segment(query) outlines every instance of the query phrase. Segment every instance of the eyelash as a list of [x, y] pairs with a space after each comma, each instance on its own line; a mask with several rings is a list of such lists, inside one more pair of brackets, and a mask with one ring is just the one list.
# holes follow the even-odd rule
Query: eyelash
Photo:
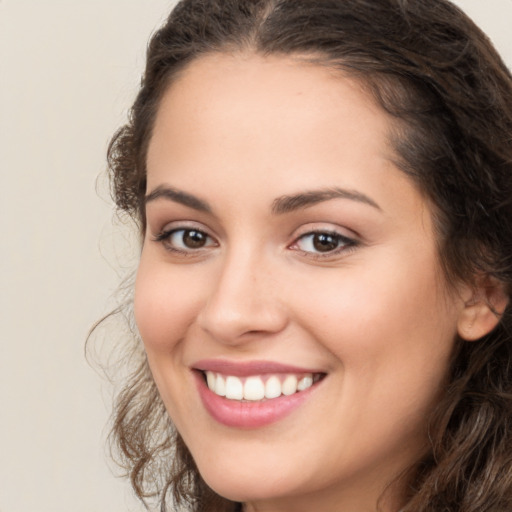
[[[310, 231], [299, 236], [289, 247], [292, 248], [296, 247], [297, 250], [311, 258], [317, 259], [317, 260], [330, 258], [354, 249], [358, 246], [359, 242], [356, 240], [343, 235], [335, 231], [325, 230], [316, 230]], [[298, 247], [299, 242], [305, 240], [309, 237], [313, 239], [316, 236], [322, 236], [320, 235], [331, 237], [337, 245], [334, 249], [324, 252], [319, 252], [307, 251]]]
[[[212, 244], [208, 244], [208, 240], [213, 241], [212, 237], [202, 230], [190, 227], [181, 227], [162, 231], [153, 238], [153, 241], [161, 243], [164, 247], [168, 251], [182, 255], [189, 256], [195, 254], [204, 249], [212, 246]], [[203, 247], [182, 249], [175, 246], [171, 245], [171, 238], [180, 232], [183, 233], [182, 238], [187, 233], [195, 233], [205, 237], [206, 241], [206, 245]]]
[[[288, 247], [295, 250], [308, 257], [318, 260], [331, 258], [345, 252], [353, 250], [359, 245], [358, 241], [343, 235], [335, 231], [325, 230], [313, 230], [305, 233], [296, 238]], [[204, 231], [190, 227], [181, 227], [162, 231], [153, 238], [154, 242], [162, 243], [165, 249], [171, 252], [186, 256], [192, 256], [207, 248], [218, 245], [211, 236]], [[298, 244], [309, 237], [313, 238], [316, 236], [326, 236], [332, 238], [336, 246], [333, 250], [329, 250], [324, 253], [301, 249]], [[174, 245], [171, 245], [171, 238], [178, 233], [183, 233], [182, 237], [187, 233], [195, 233], [205, 237], [205, 245], [197, 248], [178, 248]], [[213, 244], [207, 241], [213, 241]]]

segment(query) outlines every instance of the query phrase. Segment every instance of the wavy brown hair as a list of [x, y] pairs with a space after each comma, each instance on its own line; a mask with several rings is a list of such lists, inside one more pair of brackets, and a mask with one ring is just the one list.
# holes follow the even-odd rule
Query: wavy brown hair
[[[146, 154], [159, 101], [174, 79], [201, 55], [226, 52], [250, 52], [262, 55], [299, 56], [357, 78], [392, 119], [392, 138], [399, 167], [433, 203], [440, 259], [449, 283], [472, 282], [475, 276], [486, 275], [501, 285], [509, 297], [512, 290], [512, 77], [488, 39], [467, 16], [446, 0], [182, 0], [151, 39], [141, 87], [126, 124], [113, 137], [107, 155], [115, 205], [135, 220], [142, 234], [145, 230]], [[467, 343], [458, 338], [444, 394], [429, 420], [430, 452], [406, 473], [409, 495], [403, 512], [503, 512], [512, 510], [512, 356], [511, 305], [502, 314], [497, 328], [477, 342]], [[117, 399], [113, 416], [112, 440], [139, 498], [155, 497], [162, 511], [168, 510], [170, 497], [176, 506], [183, 506], [192, 511], [234, 511], [241, 507], [216, 495], [204, 484], [191, 456], [166, 413], [151, 376], [140, 342], [133, 328], [134, 343], [129, 361], [133, 369]]]

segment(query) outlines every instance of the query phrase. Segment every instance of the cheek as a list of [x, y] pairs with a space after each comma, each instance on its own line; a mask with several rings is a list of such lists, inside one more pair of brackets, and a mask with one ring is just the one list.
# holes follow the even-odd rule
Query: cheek
[[338, 366], [333, 374], [339, 394], [336, 400], [337, 408], [332, 411], [333, 419], [338, 414], [340, 425], [348, 425], [347, 433], [358, 446], [364, 446], [365, 453], [381, 449], [387, 443], [394, 446], [399, 438], [417, 440], [422, 434], [424, 424], [446, 375], [456, 331], [455, 310], [447, 304], [442, 293], [436, 287], [436, 269], [425, 266], [420, 277], [413, 267], [393, 272], [358, 272], [354, 269], [348, 270], [345, 276], [317, 283], [318, 289], [310, 288], [304, 297], [321, 297], [314, 301], [304, 299], [300, 306], [303, 325], [333, 356]]
[[200, 292], [198, 283], [183, 272], [173, 272], [172, 266], [152, 260], [143, 254], [139, 266], [135, 286], [134, 309], [136, 323], [147, 351], [167, 352], [183, 337], [196, 316], [199, 305]]
[[[409, 369], [413, 372], [428, 367], [425, 357], [446, 361], [448, 357], [456, 335], [457, 312], [441, 290], [437, 267], [433, 258], [425, 258], [421, 265], [413, 264], [407, 265], [388, 256], [379, 259], [379, 264], [355, 266], [304, 284], [307, 288], [299, 305], [303, 324], [309, 331], [313, 331], [329, 350], [346, 366], [348, 371], [355, 369], [367, 369], [394, 366], [394, 372], [406, 373]], [[316, 297], [312, 302], [309, 297]]]

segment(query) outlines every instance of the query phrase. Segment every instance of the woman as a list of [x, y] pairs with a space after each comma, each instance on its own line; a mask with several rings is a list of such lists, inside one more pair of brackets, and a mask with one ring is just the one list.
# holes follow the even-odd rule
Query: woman
[[145, 75], [128, 124], [113, 137], [108, 155], [116, 206], [136, 219], [142, 235], [142, 253], [135, 286], [134, 314], [144, 351], [134, 357], [136, 367], [116, 405], [113, 434], [139, 498], [154, 496], [165, 511], [173, 503], [188, 510], [303, 511], [504, 511], [512, 509], [512, 348], [509, 300], [512, 271], [512, 77], [487, 39], [464, 14], [446, 0], [183, 0], [150, 42]]

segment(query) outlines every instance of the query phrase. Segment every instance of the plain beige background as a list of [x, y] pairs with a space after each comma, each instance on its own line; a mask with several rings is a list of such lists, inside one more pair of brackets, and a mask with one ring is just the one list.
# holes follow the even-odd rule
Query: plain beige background
[[[0, 221], [2, 240], [0, 275], [0, 512], [120, 512], [144, 510], [132, 497], [128, 484], [112, 476], [104, 446], [105, 429], [110, 401], [108, 387], [84, 360], [83, 345], [89, 326], [108, 309], [108, 300], [119, 280], [116, 267], [135, 265], [136, 251], [110, 222], [112, 210], [104, 182], [97, 194], [94, 182], [105, 166], [105, 152], [110, 135], [124, 121], [143, 67], [145, 46], [150, 33], [163, 20], [174, 1], [166, 0], [0, 0]], [[512, 68], [512, 0], [457, 0], [491, 37]]]

